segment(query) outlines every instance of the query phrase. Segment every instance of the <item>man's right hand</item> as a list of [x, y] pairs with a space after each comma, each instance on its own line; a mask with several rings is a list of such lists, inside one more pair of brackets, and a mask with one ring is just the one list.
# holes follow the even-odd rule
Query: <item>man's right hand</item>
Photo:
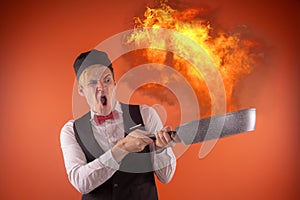
[[149, 144], [153, 142], [153, 140], [146, 136], [148, 132], [137, 129], [138, 130], [133, 131], [125, 137], [122, 140], [118, 141], [116, 145], [120, 148], [128, 152], [137, 152], [141, 151]]
[[153, 140], [148, 137], [147, 136], [148, 133], [145, 131], [137, 129], [133, 131], [125, 137], [117, 142], [117, 143], [112, 149], [112, 153], [117, 162], [119, 162], [129, 153], [138, 152], [142, 151], [145, 147], [151, 143], [153, 143]]

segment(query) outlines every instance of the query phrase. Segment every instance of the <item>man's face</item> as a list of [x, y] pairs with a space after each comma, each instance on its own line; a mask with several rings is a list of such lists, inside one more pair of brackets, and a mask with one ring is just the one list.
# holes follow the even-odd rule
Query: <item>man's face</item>
[[112, 72], [108, 68], [101, 65], [92, 65], [83, 71], [79, 78], [79, 93], [86, 98], [88, 104], [93, 111], [100, 115], [108, 115], [112, 111], [115, 106], [116, 101], [115, 96], [115, 83]]

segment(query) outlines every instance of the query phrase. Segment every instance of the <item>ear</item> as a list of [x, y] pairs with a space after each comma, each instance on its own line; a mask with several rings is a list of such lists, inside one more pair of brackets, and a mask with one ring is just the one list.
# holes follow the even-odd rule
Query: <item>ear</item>
[[78, 92], [81, 96], [85, 96], [83, 86], [79, 85], [78, 86]]

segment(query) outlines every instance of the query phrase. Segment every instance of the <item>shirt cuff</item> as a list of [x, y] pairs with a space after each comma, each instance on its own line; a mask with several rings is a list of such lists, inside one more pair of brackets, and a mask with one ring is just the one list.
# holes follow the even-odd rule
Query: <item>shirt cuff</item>
[[160, 151], [156, 151], [154, 154], [153, 159], [154, 159], [153, 166], [155, 171], [158, 170], [159, 170], [168, 166], [174, 162], [175, 162], [173, 158], [174, 157], [173, 154], [171, 147], [169, 147]]
[[117, 170], [119, 169], [120, 165], [114, 158], [112, 154], [111, 150], [108, 150], [108, 151], [101, 155], [98, 159], [99, 163], [100, 163], [106, 167], [107, 167]]

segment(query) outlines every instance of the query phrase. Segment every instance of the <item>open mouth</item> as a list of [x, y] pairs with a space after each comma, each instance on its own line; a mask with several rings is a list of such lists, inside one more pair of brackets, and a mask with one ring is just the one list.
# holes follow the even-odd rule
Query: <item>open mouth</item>
[[101, 96], [101, 102], [103, 106], [106, 106], [107, 104], [107, 100], [106, 96]]

